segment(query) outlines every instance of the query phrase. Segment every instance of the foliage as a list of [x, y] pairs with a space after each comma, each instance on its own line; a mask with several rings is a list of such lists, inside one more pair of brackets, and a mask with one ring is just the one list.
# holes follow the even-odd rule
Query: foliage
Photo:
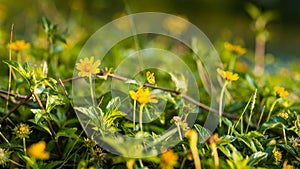
[[[186, 101], [182, 96], [188, 85], [183, 74], [178, 75], [172, 72], [168, 75], [155, 69], [141, 71], [134, 79], [126, 79], [122, 81], [131, 87], [128, 91], [130, 110], [133, 114], [140, 114], [135, 118], [140, 118], [138, 125], [128, 119], [129, 113], [122, 110], [123, 98], [111, 96], [102, 88], [91, 89], [91, 94], [96, 101], [89, 107], [77, 107], [73, 106], [70, 83], [75, 79], [62, 80], [55, 75], [59, 74], [63, 77], [71, 76], [68, 71], [61, 71], [69, 67], [60, 67], [57, 63], [61, 56], [70, 54], [70, 50], [62, 48], [63, 44], [67, 42], [63, 35], [59, 33], [57, 26], [52, 24], [48, 18], [42, 18], [42, 28], [47, 35], [48, 47], [40, 52], [43, 56], [40, 61], [47, 61], [42, 65], [31, 65], [20, 60], [9, 59], [3, 61], [11, 70], [10, 90], [0, 90], [0, 112], [1, 116], [0, 145], [0, 163], [3, 167], [38, 168], [136, 168], [230, 168], [234, 169], [259, 168], [300, 168], [300, 105], [299, 100], [300, 70], [290, 70], [278, 67], [275, 73], [266, 73], [260, 77], [256, 77], [251, 70], [239, 65], [244, 63], [244, 59], [252, 56], [245, 51], [252, 51], [226, 42], [216, 46], [224, 63], [224, 70], [231, 71], [216, 70], [220, 75], [220, 86], [223, 86], [221, 98], [212, 98], [221, 100], [220, 107], [215, 114], [222, 113], [221, 107], [225, 105], [225, 115], [220, 118], [220, 126], [212, 133], [202, 126], [208, 114], [207, 110], [202, 109], [200, 114], [193, 110], [201, 111], [196, 106]], [[143, 142], [139, 140], [132, 142], [125, 147], [115, 141], [118, 137], [108, 137], [102, 141], [111, 146], [122, 155], [119, 156], [101, 148], [97, 133], [107, 135], [115, 132], [119, 132], [127, 136], [152, 140], [152, 144], [147, 146], [148, 150], [158, 144], [164, 153], [155, 157], [147, 157], [140, 159], [127, 158], [128, 153], [143, 154]], [[100, 62], [87, 55], [93, 59], [81, 60], [79, 64], [88, 63], [92, 70], [84, 74], [79, 74], [80, 78], [88, 78], [95, 77], [96, 84], [100, 86], [110, 79], [116, 76], [109, 68], [98, 69]], [[108, 55], [112, 55], [115, 63], [108, 62], [104, 59], [104, 66], [110, 67], [122, 61], [124, 55], [129, 54], [133, 47], [127, 44], [130, 39], [122, 45], [115, 46]], [[87, 136], [75, 112], [80, 112], [84, 117], [93, 119], [85, 124], [95, 133]], [[199, 90], [205, 104], [210, 104], [206, 101], [210, 99], [199, 78]], [[181, 45], [173, 44], [164, 41], [159, 44], [167, 49], [177, 48], [183, 50]], [[174, 130], [181, 142], [173, 147], [168, 146], [173, 142], [171, 135]], [[199, 74], [195, 67], [193, 58], [185, 60], [194, 69], [192, 73]], [[160, 102], [166, 103], [166, 109], [161, 112], [157, 111]], [[169, 144], [160, 144], [158, 135], [163, 135]], [[143, 41], [143, 34], [140, 39], [145, 44], [158, 42], [159, 36], [153, 38], [151, 42]], [[34, 58], [38, 49], [33, 46], [28, 50]], [[181, 55], [188, 57], [192, 56], [192, 51], [185, 49]], [[195, 118], [194, 126], [188, 126], [187, 118]], [[1, 84], [1, 89], [6, 89], [8, 84]], [[151, 123], [142, 123], [142, 119], [148, 119]], [[171, 126], [175, 126], [173, 130], [167, 130]], [[181, 134], [187, 132], [187, 138]], [[50, 72], [46, 71], [49, 63]], [[221, 77], [226, 80], [223, 85]], [[82, 72], [84, 66], [79, 66]], [[252, 16], [257, 18], [255, 12]], [[164, 88], [159, 86], [168, 86]]]

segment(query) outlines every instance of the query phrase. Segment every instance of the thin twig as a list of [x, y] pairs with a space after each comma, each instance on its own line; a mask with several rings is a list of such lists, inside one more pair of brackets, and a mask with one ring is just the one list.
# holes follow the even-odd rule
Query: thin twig
[[[176, 94], [177, 95], [181, 95], [183, 99], [187, 100], [188, 101], [205, 110], [210, 111], [214, 113], [218, 113], [218, 110], [212, 108], [190, 97], [184, 94], [179, 91], [173, 89], [157, 86], [151, 84], [145, 83], [144, 85], [145, 87], [149, 87], [154, 89], [158, 89], [172, 93]], [[100, 75], [104, 76], [107, 75], [108, 77], [123, 81], [127, 81], [131, 80], [131, 79], [121, 76], [111, 73], [107, 73], [106, 71], [102, 70], [101, 70], [99, 74]], [[60, 80], [55, 84], [59, 84], [61, 85], [64, 83], [79, 79], [84, 78], [79, 76], [73, 76], [75, 77], [64, 79], [65, 80]], [[6, 91], [0, 90], [0, 93], [5, 93], [5, 94], [9, 93], [9, 95], [18, 98], [26, 98], [26, 96], [11, 93]], [[222, 113], [223, 116], [235, 120], [239, 118], [235, 115], [234, 114]]]
[[0, 93], [7, 94], [5, 95], [13, 96], [13, 97], [21, 99], [24, 99], [28, 96], [17, 94], [15, 94], [8, 91], [2, 90], [0, 90]]
[[[169, 92], [179, 95], [181, 95], [183, 99], [187, 100], [188, 101], [205, 110], [210, 111], [214, 113], [219, 113], [219, 111], [208, 106], [186, 95], [181, 93], [182, 92], [173, 89], [156, 86], [151, 84], [145, 83], [144, 85], [145, 87], [149, 87], [154, 89], [158, 89]], [[110, 73], [105, 72], [107, 71], [101, 70], [99, 74], [104, 76], [107, 75], [109, 77], [119, 80], [123, 81], [127, 81], [131, 80], [131, 79], [114, 74]], [[237, 119], [239, 118], [235, 115], [234, 114], [222, 113], [223, 116], [232, 119]]]
[[32, 94], [30, 93], [31, 94], [27, 95], [25, 99], [21, 101], [20, 102], [20, 103], [16, 105], [8, 112], [0, 119], [0, 124], [8, 117], [22, 105], [25, 103], [26, 103], [26, 101], [30, 99]]

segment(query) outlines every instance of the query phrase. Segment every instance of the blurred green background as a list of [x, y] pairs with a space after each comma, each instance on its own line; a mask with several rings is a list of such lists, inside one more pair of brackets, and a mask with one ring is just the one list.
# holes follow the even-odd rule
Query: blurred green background
[[[250, 2], [259, 7], [262, 11], [266, 11], [270, 10], [275, 12], [277, 17], [267, 27], [270, 32], [270, 40], [267, 44], [266, 48], [266, 52], [284, 60], [298, 59], [300, 55], [300, 11], [298, 8], [300, 5], [300, 1], [296, 0], [290, 0], [286, 1], [278, 0], [260, 0], [252, 1], [230, 0], [154, 0], [151, 1], [139, 0], [122, 1], [120, 0], [91, 0], [87, 1], [81, 0], [45, 0], [41, 1], [35, 0], [10, 1], [6, 0], [0, 0], [0, 47], [1, 59], [7, 58], [8, 54], [6, 46], [9, 40], [9, 33], [11, 24], [14, 24], [14, 40], [21, 39], [31, 43], [42, 43], [39, 39], [44, 38], [41, 29], [40, 18], [45, 16], [59, 26], [59, 32], [67, 37], [73, 45], [83, 45], [86, 39], [103, 25], [111, 21], [121, 13], [131, 13], [151, 11], [154, 12], [162, 12], [185, 16], [192, 23], [198, 26], [208, 37], [213, 44], [220, 39], [242, 42], [246, 48], [253, 51], [255, 43], [255, 34], [251, 26], [252, 20], [245, 10], [245, 5]], [[72, 53], [76, 55], [77, 51]]]

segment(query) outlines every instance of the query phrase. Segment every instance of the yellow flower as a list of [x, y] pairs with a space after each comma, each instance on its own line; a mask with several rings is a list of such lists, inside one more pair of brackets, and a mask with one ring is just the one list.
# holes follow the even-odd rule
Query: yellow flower
[[293, 166], [289, 165], [288, 166], [288, 161], [286, 159], [283, 164], [283, 169], [293, 169]]
[[282, 87], [274, 87], [274, 90], [277, 95], [279, 95], [279, 97], [283, 98], [289, 95], [289, 92], [287, 91]]
[[19, 51], [28, 49], [30, 46], [30, 44], [25, 42], [24, 40], [17, 40], [17, 41], [13, 43], [9, 43], [7, 46], [7, 48], [11, 49], [12, 50]]
[[148, 83], [153, 84], [155, 84], [155, 77], [153, 72], [152, 74], [149, 70], [148, 72], [147, 70], [146, 75]]
[[282, 157], [282, 153], [279, 151], [278, 151], [276, 147], [275, 147], [272, 152], [274, 156], [276, 163], [280, 161], [281, 161]]
[[130, 92], [129, 93], [132, 99], [137, 101], [142, 105], [146, 105], [144, 104], [151, 102], [151, 103], [155, 103], [158, 101], [154, 99], [153, 98], [150, 94], [150, 92], [148, 88], [144, 89], [140, 87], [135, 93], [133, 90], [128, 91]]
[[235, 81], [239, 79], [239, 78], [238, 74], [234, 73], [233, 75], [233, 73], [229, 71], [225, 71], [218, 68], [217, 70], [218, 74], [220, 74], [225, 80], [230, 81]]
[[228, 50], [232, 52], [234, 52], [241, 55], [245, 54], [247, 51], [246, 49], [241, 47], [241, 46], [230, 44], [229, 42], [225, 42], [224, 45], [224, 47]]
[[[188, 22], [186, 20], [188, 19], [184, 16], [179, 16], [177, 17], [169, 17], [167, 18], [163, 21], [163, 25], [166, 30], [171, 32], [171, 33], [179, 35], [183, 33], [188, 27]], [[179, 17], [181, 18], [178, 18]], [[183, 19], [185, 20], [182, 20]]]
[[162, 154], [160, 163], [159, 168], [166, 169], [173, 169], [174, 167], [174, 165], [176, 165], [178, 159], [178, 155], [173, 152], [173, 150], [169, 150], [167, 151]]
[[19, 124], [13, 129], [15, 134], [16, 134], [17, 137], [22, 139], [24, 138], [28, 138], [29, 134], [33, 131], [30, 131], [30, 127], [26, 124], [21, 123]]
[[91, 74], [96, 74], [100, 72], [100, 69], [97, 67], [101, 64], [100, 60], [96, 60], [94, 63], [94, 59], [93, 55], [90, 59], [86, 58], [82, 59], [80, 59], [80, 63], [76, 63], [76, 67], [80, 72], [77, 74], [80, 76], [88, 76], [86, 77], [93, 75]]
[[37, 143], [35, 143], [30, 146], [28, 151], [30, 155], [34, 157], [42, 160], [46, 160], [50, 158], [50, 153], [46, 151], [46, 142], [44, 141], [40, 141]]

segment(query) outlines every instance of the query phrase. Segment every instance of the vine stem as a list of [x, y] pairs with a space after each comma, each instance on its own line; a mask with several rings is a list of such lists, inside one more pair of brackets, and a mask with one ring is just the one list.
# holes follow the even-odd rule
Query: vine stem
[[0, 124], [7, 118], [15, 111], [22, 105], [27, 102], [27, 99], [28, 101], [31, 97], [32, 95], [30, 92], [30, 94], [26, 96], [27, 97], [23, 99], [25, 100], [20, 101], [20, 103], [16, 105], [8, 112], [0, 119]]

